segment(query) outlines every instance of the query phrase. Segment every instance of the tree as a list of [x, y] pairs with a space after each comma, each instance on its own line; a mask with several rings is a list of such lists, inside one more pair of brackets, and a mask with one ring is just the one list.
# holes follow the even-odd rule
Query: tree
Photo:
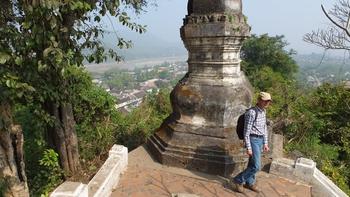
[[317, 31], [313, 31], [309, 33], [304, 36], [304, 41], [315, 45], [323, 48], [326, 50], [330, 49], [343, 50], [349, 51], [350, 49], [350, 4], [349, 0], [338, 0], [334, 5], [332, 9], [327, 12], [322, 4], [321, 6], [322, 10], [325, 15], [329, 20], [331, 24], [329, 28], [324, 30], [319, 28]]
[[21, 127], [14, 121], [13, 114], [14, 103], [22, 100], [27, 101], [31, 100], [31, 94], [35, 89], [27, 83], [25, 83], [23, 77], [17, 74], [18, 71], [23, 68], [22, 66], [14, 67], [12, 61], [21, 62], [20, 58], [12, 59], [11, 54], [11, 43], [20, 42], [24, 40], [17, 38], [17, 28], [15, 24], [15, 15], [10, 1], [1, 1], [0, 18], [0, 77], [0, 142], [0, 182], [2, 191], [0, 191], [0, 195], [9, 196], [29, 196], [28, 187], [25, 172], [25, 168], [23, 154], [23, 135]]
[[[108, 1], [102, 0], [68, 0], [64, 1], [50, 0], [2, 0], [0, 11], [0, 77], [1, 105], [0, 111], [1, 117], [0, 131], [1, 139], [1, 153], [0, 162], [6, 164], [5, 168], [1, 168], [0, 175], [2, 179], [6, 178], [8, 183], [6, 189], [9, 195], [18, 196], [18, 186], [22, 184], [26, 188], [26, 181], [22, 156], [21, 137], [21, 128], [15, 124], [12, 115], [15, 102], [30, 103], [37, 106], [37, 112], [47, 121], [47, 140], [59, 155], [61, 165], [67, 173], [74, 173], [79, 167], [79, 158], [78, 143], [75, 131], [75, 121], [71, 103], [71, 99], [74, 94], [74, 85], [78, 82], [74, 73], [67, 72], [70, 68], [83, 66], [83, 60], [86, 59], [90, 62], [100, 62], [106, 59], [108, 55], [119, 61], [121, 57], [114, 51], [109, 49], [108, 54], [99, 40], [99, 35], [103, 34], [104, 30], [100, 23], [102, 17], [113, 17], [118, 19], [121, 24], [141, 33], [145, 31], [144, 27], [132, 22], [126, 11], [131, 10], [139, 13], [148, 3], [144, 0], [137, 0], [133, 1], [125, 0]], [[117, 45], [121, 48], [130, 46], [130, 42], [118, 37]], [[26, 195], [28, 190], [24, 189], [21, 195]], [[6, 172], [9, 168], [12, 172]]]
[[284, 48], [289, 44], [283, 40], [284, 36], [279, 36], [271, 37], [266, 34], [259, 36], [253, 35], [252, 37], [245, 41], [242, 47], [241, 53], [241, 57], [243, 61], [242, 68], [245, 72], [251, 81], [254, 81], [255, 77], [258, 76], [258, 72], [264, 67], [270, 67], [273, 71], [281, 74], [284, 78], [289, 79], [293, 79], [294, 75], [297, 71], [298, 67], [296, 63], [291, 56], [295, 53], [293, 50], [288, 51]]

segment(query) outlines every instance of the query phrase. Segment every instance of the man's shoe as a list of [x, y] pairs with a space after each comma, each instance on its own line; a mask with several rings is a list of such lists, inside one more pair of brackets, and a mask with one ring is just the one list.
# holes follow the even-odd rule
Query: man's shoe
[[256, 184], [252, 185], [245, 185], [245, 187], [255, 192], [260, 193], [261, 191], [256, 185]]
[[232, 181], [231, 184], [233, 190], [240, 193], [244, 193], [244, 191], [243, 184], [235, 183], [237, 182]]

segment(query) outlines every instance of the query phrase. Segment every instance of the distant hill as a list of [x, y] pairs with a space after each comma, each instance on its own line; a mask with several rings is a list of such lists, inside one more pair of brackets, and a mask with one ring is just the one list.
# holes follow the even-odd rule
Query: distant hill
[[[122, 49], [124, 50], [117, 49], [123, 57], [127, 60], [145, 59], [152, 58], [172, 57], [183, 56], [187, 55], [187, 51], [184, 46], [181, 40], [163, 40], [158, 37], [147, 32], [143, 34], [139, 34], [134, 32], [130, 32], [124, 33], [120, 33], [121, 37], [122, 37], [126, 40], [131, 40], [133, 43], [133, 47], [129, 49]], [[113, 33], [106, 33], [102, 40], [106, 48], [112, 48], [116, 49], [117, 41], [117, 36]]]

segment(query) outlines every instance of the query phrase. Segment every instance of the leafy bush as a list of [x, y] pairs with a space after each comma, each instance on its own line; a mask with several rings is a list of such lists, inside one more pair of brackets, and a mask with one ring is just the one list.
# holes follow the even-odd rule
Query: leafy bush
[[108, 150], [116, 141], [114, 133], [117, 129], [116, 120], [118, 120], [119, 115], [115, 108], [114, 109], [115, 102], [114, 98], [101, 88], [91, 84], [91, 86], [81, 91], [79, 97], [74, 105], [74, 114], [76, 119], [77, 125], [77, 132], [79, 143], [80, 152], [80, 156], [85, 160], [90, 160], [104, 152], [108, 151]]
[[347, 165], [343, 163], [340, 164], [342, 165], [334, 165], [335, 162], [333, 161], [327, 160], [323, 160], [321, 164], [321, 166], [320, 170], [334, 181], [336, 185], [342, 189], [345, 193], [350, 194], [349, 179], [348, 180], [349, 174], [349, 166], [345, 166]]
[[318, 136], [310, 136], [306, 138], [305, 138], [301, 141], [296, 142], [292, 142], [286, 145], [286, 150], [289, 151], [298, 150], [302, 152], [305, 157], [312, 159], [321, 166], [322, 166], [322, 161], [335, 161], [338, 159], [339, 153], [339, 147], [331, 145], [323, 144], [321, 142]]
[[59, 160], [58, 162], [59, 157], [57, 153], [53, 150], [51, 149], [46, 149], [43, 153], [42, 157], [39, 161], [39, 166], [37, 170], [36, 171], [37, 173], [33, 180], [33, 181], [30, 186], [31, 190], [31, 195], [36, 196], [48, 196], [51, 191], [58, 185], [63, 181], [63, 172], [59, 165]]
[[16, 110], [16, 119], [22, 126], [24, 137], [25, 167], [29, 187], [31, 196], [48, 196], [49, 192], [60, 184], [63, 180], [63, 174], [59, 166], [58, 158], [58, 154], [53, 151], [54, 150], [48, 149], [47, 143], [45, 139], [45, 129], [47, 125], [47, 121], [51, 118], [46, 118], [40, 113], [38, 108], [34, 105], [26, 105], [28, 106], [17, 105]]
[[162, 122], [171, 112], [170, 97], [169, 98], [170, 91], [167, 89], [162, 89], [159, 93], [153, 92], [146, 97], [141, 106], [136, 109], [129, 114], [125, 115], [120, 123], [118, 130], [117, 137], [119, 143], [125, 145], [131, 150], [146, 142], [146, 139], [152, 135], [156, 129], [160, 126]]
[[281, 74], [283, 78], [288, 79], [293, 79], [298, 69], [298, 66], [291, 56], [291, 55], [295, 53], [293, 50], [288, 51], [284, 48], [289, 44], [284, 40], [284, 36], [279, 36], [271, 37], [265, 34], [258, 36], [253, 34], [252, 37], [245, 41], [242, 47], [241, 54], [243, 60], [242, 64], [242, 68], [245, 72], [250, 80], [251, 81], [255, 80], [254, 76], [259, 76], [254, 74], [265, 67], [269, 67], [275, 72]]

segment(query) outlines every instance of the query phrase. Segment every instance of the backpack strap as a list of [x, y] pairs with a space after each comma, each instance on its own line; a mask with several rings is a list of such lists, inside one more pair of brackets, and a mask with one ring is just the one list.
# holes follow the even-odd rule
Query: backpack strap
[[252, 107], [247, 110], [248, 111], [252, 109], [255, 111], [255, 118], [253, 122], [253, 127], [255, 122], [256, 122], [258, 114], [258, 109], [256, 107]]

